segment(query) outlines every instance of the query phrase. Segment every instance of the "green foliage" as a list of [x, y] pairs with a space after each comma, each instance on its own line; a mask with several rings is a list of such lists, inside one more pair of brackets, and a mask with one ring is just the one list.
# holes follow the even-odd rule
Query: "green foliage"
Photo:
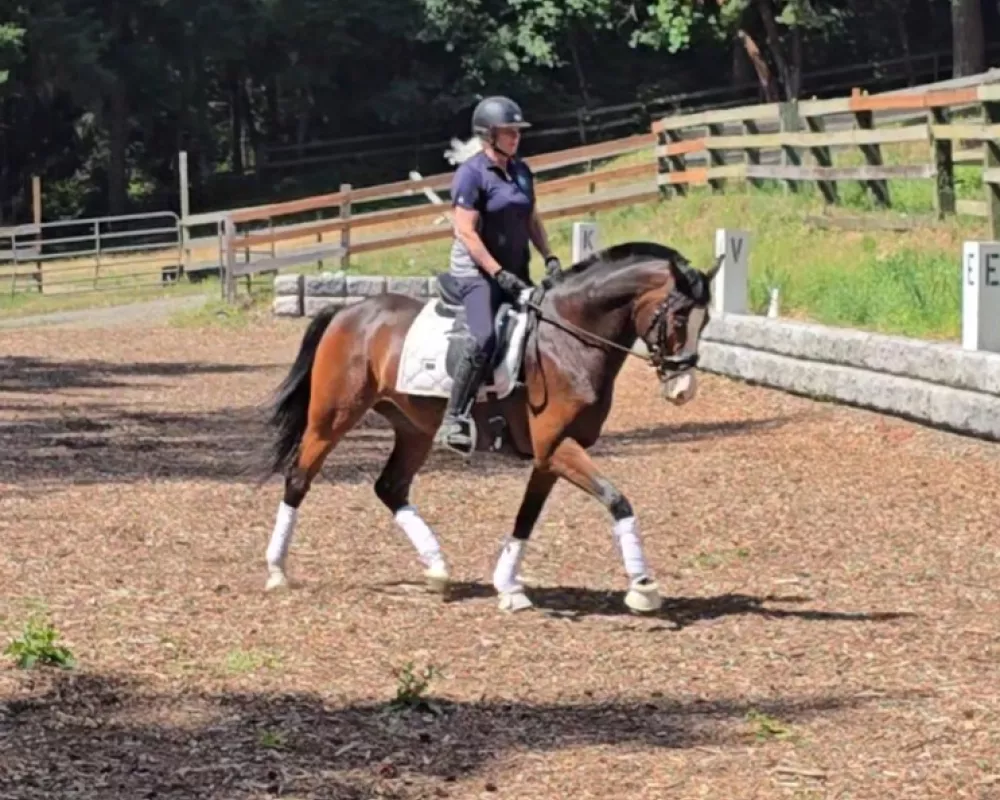
[[13, 658], [19, 668], [30, 669], [37, 664], [54, 666], [70, 670], [75, 664], [75, 658], [67, 647], [55, 643], [60, 635], [52, 624], [32, 616], [25, 625], [21, 636], [12, 640], [4, 650], [4, 654]]
[[[30, 175], [42, 175], [45, 218], [105, 214], [110, 210], [177, 209], [177, 150], [188, 150], [193, 211], [330, 191], [346, 180], [356, 185], [397, 179], [415, 167], [427, 173], [448, 169], [440, 152], [416, 151], [416, 131], [427, 132], [432, 141], [465, 134], [467, 114], [481, 93], [503, 92], [517, 96], [533, 118], [590, 105], [615, 105], [643, 98], [723, 86], [732, 78], [733, 55], [742, 51], [736, 30], [747, 30], [772, 65], [782, 50], [788, 63], [793, 32], [801, 37], [804, 70], [891, 58], [950, 46], [949, 0], [911, 6], [901, 29], [894, 0], [824, 3], [819, 0], [729, 0], [722, 2], [679, 0], [405, 0], [135, 0], [26, 0], [0, 6], [0, 99], [9, 98], [0, 111], [5, 179], [0, 204], [2, 222], [30, 220]], [[255, 155], [263, 144], [287, 146], [286, 157], [312, 158], [319, 150], [296, 148], [314, 140], [397, 132], [398, 153], [253, 173]], [[762, 28], [764, 8], [773, 8], [780, 41], [771, 42]], [[571, 140], [545, 137], [543, 148], [567, 146]]]
[[401, 667], [393, 671], [397, 681], [396, 695], [390, 705], [393, 710], [428, 710], [433, 711], [437, 708], [426, 698], [425, 694], [433, 677], [440, 675], [438, 668], [432, 664], [426, 666], [418, 675], [414, 669], [413, 661], [408, 661]]

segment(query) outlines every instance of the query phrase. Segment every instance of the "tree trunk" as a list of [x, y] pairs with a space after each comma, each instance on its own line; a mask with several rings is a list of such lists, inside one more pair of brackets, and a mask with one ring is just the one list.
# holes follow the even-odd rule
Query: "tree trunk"
[[574, 21], [570, 26], [568, 39], [568, 43], [579, 89], [585, 108], [591, 108], [591, 99], [588, 91], [586, 78], [579, 53], [578, 46], [578, 28]]
[[983, 31], [983, 17], [980, 0], [951, 0], [953, 52], [953, 77], [960, 77], [975, 74], [985, 70], [985, 47]]
[[123, 78], [117, 75], [112, 84], [108, 101], [109, 135], [108, 196], [110, 214], [117, 215], [125, 213], [127, 192], [126, 173], [126, 155], [128, 132], [127, 86]]
[[904, 55], [908, 86], [912, 86], [916, 85], [916, 76], [912, 60], [912, 55], [909, 31], [907, 25], [907, 13], [909, 9], [910, 0], [901, 0], [897, 13], [891, 13], [892, 19], [894, 20], [901, 47]]
[[231, 163], [233, 172], [241, 176], [244, 171], [243, 148], [243, 114], [242, 91], [238, 71], [235, 66], [230, 66], [228, 81], [228, 92], [230, 100], [231, 140]]
[[756, 5], [765, 30], [768, 47], [774, 60], [781, 83], [785, 89], [786, 99], [795, 99], [791, 92], [795, 83], [782, 47], [780, 33], [777, 25], [771, 0], [756, 0]]
[[779, 101], [777, 85], [757, 45], [747, 32], [741, 29], [737, 32], [737, 36], [743, 44], [747, 54], [754, 67], [765, 96], [765, 101], [770, 103]]

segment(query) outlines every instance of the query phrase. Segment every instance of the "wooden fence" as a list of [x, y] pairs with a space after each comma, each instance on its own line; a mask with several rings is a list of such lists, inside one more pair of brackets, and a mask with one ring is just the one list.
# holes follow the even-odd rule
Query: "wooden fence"
[[[223, 219], [225, 263], [225, 295], [234, 300], [238, 278], [316, 261], [321, 267], [326, 259], [335, 259], [341, 268], [349, 266], [351, 255], [445, 239], [453, 235], [447, 206], [428, 200], [426, 195], [448, 190], [454, 173], [448, 172], [423, 178], [361, 188], [344, 185], [336, 193], [231, 212]], [[526, 159], [538, 177], [537, 191], [542, 218], [548, 220], [650, 201], [659, 198], [654, 154], [655, 138], [652, 131], [588, 146], [532, 156]], [[581, 173], [557, 175], [596, 161], [639, 155], [639, 161]], [[394, 201], [417, 195], [422, 198], [422, 202], [358, 213], [361, 205]], [[304, 223], [289, 221], [310, 214], [323, 217], [333, 211], [337, 216]]]
[[[727, 181], [778, 181], [794, 193], [804, 181], [817, 183], [828, 203], [839, 203], [838, 183], [861, 182], [882, 206], [891, 206], [888, 180], [934, 180], [936, 206], [939, 214], [963, 213], [989, 217], [992, 237], [1000, 231], [1000, 87], [1000, 72], [990, 72], [923, 88], [873, 95], [856, 92], [846, 98], [757, 105], [665, 117], [653, 122], [651, 132], [526, 158], [539, 178], [537, 188], [542, 218], [550, 220], [681, 195], [692, 185], [706, 185], [723, 192]], [[351, 255], [413, 245], [452, 237], [446, 205], [427, 200], [450, 186], [452, 171], [420, 179], [360, 188], [345, 185], [331, 194], [224, 213], [225, 295], [233, 300], [238, 278], [333, 258], [341, 268], [349, 267]], [[980, 163], [985, 194], [984, 201], [956, 201], [954, 163]], [[926, 144], [920, 163], [885, 164], [881, 146], [915, 142]], [[851, 166], [834, 165], [831, 149], [859, 150], [865, 163]], [[394, 207], [365, 211], [363, 205], [390, 202]], [[875, 127], [876, 114], [887, 127]], [[956, 152], [953, 145], [965, 142], [965, 149]], [[399, 204], [408, 197], [420, 202]], [[316, 221], [299, 221], [310, 214]]]
[[[952, 83], [952, 87], [867, 95], [857, 91], [845, 98], [759, 105], [664, 118], [653, 123], [652, 129], [657, 138], [658, 182], [666, 194], [683, 195], [689, 185], [707, 185], [717, 192], [724, 191], [726, 180], [779, 181], [794, 193], [804, 181], [816, 183], [828, 204], [839, 203], [838, 182], [859, 182], [870, 191], [877, 205], [892, 206], [888, 180], [934, 180], [934, 205], [940, 216], [957, 213], [988, 217], [993, 239], [1000, 233], [1000, 89], [1000, 74], [992, 72]], [[955, 189], [955, 163], [979, 164], [985, 194], [982, 201], [958, 201]], [[921, 143], [922, 156], [915, 163], [885, 164], [882, 145]], [[834, 164], [831, 149], [859, 150], [864, 164], [849, 166]], [[876, 127], [874, 114], [888, 115], [888, 127]], [[708, 163], [691, 164], [698, 155]]]

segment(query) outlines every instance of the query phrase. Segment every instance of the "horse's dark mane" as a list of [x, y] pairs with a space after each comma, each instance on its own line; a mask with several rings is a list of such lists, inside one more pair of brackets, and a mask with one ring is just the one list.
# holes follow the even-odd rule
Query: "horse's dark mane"
[[603, 268], [616, 271], [623, 268], [652, 259], [664, 260], [672, 263], [687, 264], [687, 259], [678, 251], [668, 246], [653, 242], [643, 241], [633, 241], [615, 245], [598, 251], [563, 271], [553, 283], [557, 285], [576, 276], [589, 275]]

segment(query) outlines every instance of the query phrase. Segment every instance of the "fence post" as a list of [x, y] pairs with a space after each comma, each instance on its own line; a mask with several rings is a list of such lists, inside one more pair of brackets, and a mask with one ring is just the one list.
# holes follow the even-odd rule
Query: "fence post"
[[[810, 152], [817, 166], [824, 167], [832, 167], [833, 163], [829, 146], [818, 146], [810, 148]], [[819, 181], [818, 185], [826, 203], [834, 205], [840, 201], [836, 181]], [[814, 133], [822, 133], [826, 129], [822, 117], [807, 116], [802, 119], [808, 131]]]
[[[883, 179], [874, 179], [864, 182], [873, 194], [877, 203], [886, 208], [892, 206], [887, 181]], [[880, 145], [859, 145], [868, 165], [877, 167], [883, 165]], [[874, 129], [873, 112], [869, 110], [854, 111], [857, 129], [870, 130]], [[852, 90], [852, 99], [862, 97], [861, 90], [856, 87]]]
[[[744, 163], [749, 166], [752, 165], [760, 165], [760, 148], [749, 147], [744, 149]], [[742, 120], [742, 127], [744, 135], [759, 135], [759, 128], [755, 120], [752, 119]], [[749, 178], [750, 185], [755, 188], [760, 188], [764, 185], [762, 180], [758, 178]]]
[[948, 125], [951, 116], [949, 108], [938, 107], [929, 109], [927, 116], [928, 131], [932, 161], [936, 171], [934, 201], [938, 218], [955, 214], [956, 210], [953, 158], [953, 142], [948, 138], [937, 139], [934, 134], [932, 125]]
[[[39, 255], [41, 255], [42, 249], [42, 234], [41, 230], [42, 216], [42, 205], [41, 178], [37, 175], [32, 175], [32, 197], [33, 221], [36, 228], [35, 239]], [[39, 259], [36, 263], [36, 281], [39, 293], [44, 293], [43, 289], [44, 285], [43, 262]], [[16, 255], [16, 243], [12, 245]]]
[[[801, 128], [801, 121], [799, 117], [797, 101], [792, 101], [779, 103], [779, 125], [781, 133], [792, 132], [798, 132]], [[797, 167], [801, 166], [801, 158], [796, 147], [782, 145], [781, 165], [786, 167], [791, 166]], [[785, 192], [797, 193], [800, 187], [797, 180], [786, 180], [784, 184]]]
[[225, 258], [224, 262], [223, 293], [225, 301], [230, 304], [235, 303], [236, 298], [235, 253], [235, 233], [234, 224], [230, 214], [223, 217], [223, 242]]
[[[709, 169], [725, 166], [726, 162], [726, 158], [722, 150], [712, 149], [708, 151], [708, 165]], [[713, 193], [718, 194], [724, 192], [725, 183], [725, 179], [719, 178], [713, 178], [708, 181]], [[723, 124], [709, 124], [707, 127], [708, 135], [706, 138], [721, 136], [725, 133]]]
[[190, 212], [189, 194], [188, 156], [187, 151], [181, 150], [178, 154], [178, 167], [180, 202], [181, 230], [181, 243], [183, 255], [182, 263], [186, 271], [190, 266], [189, 233], [187, 225]]
[[350, 229], [351, 205], [351, 192], [352, 186], [348, 183], [342, 183], [339, 190], [343, 197], [340, 205], [339, 216], [345, 223], [341, 230], [341, 246], [344, 250], [339, 260], [340, 268], [342, 270], [349, 268], [350, 260]]
[[[992, 181], [987, 171], [996, 170], [1000, 165], [1000, 148], [996, 139], [985, 139], [984, 144], [984, 171], [983, 182], [986, 195], [986, 209], [989, 226], [989, 237], [994, 240], [1000, 238], [1000, 185]], [[987, 101], [982, 103], [983, 113], [983, 123], [988, 126], [1000, 122], [1000, 102], [992, 101]]]

